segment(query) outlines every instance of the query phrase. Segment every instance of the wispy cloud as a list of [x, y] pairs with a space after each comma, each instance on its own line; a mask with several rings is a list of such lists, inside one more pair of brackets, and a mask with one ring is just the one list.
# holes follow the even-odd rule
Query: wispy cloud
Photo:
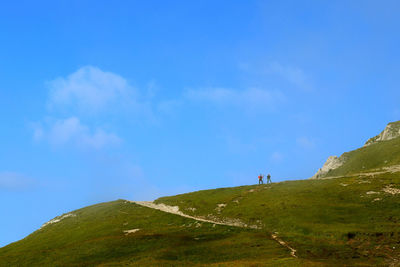
[[311, 149], [315, 148], [316, 145], [314, 141], [311, 139], [307, 137], [300, 137], [296, 139], [296, 142], [298, 146], [304, 149]]
[[[154, 118], [149, 103], [145, 102], [146, 95], [141, 98], [138, 90], [131, 86], [125, 78], [115, 73], [105, 71], [93, 66], [85, 66], [64, 77], [57, 78], [48, 82], [49, 92], [47, 101], [48, 113], [45, 119], [38, 123], [33, 124], [33, 139], [45, 141], [55, 146], [68, 145], [73, 144], [77, 146], [97, 149], [117, 145], [123, 140], [116, 134], [103, 129], [99, 122], [105, 123], [110, 114], [133, 117], [140, 114], [145, 116], [150, 119]], [[156, 86], [152, 83], [148, 85], [148, 89], [153, 96]], [[82, 123], [82, 117], [86, 123]]]
[[48, 106], [52, 111], [57, 110], [70, 109], [81, 112], [97, 113], [106, 109], [112, 106], [114, 108], [134, 100], [135, 89], [129, 85], [126, 79], [112, 72], [106, 72], [96, 67], [90, 66], [86, 66], [79, 69], [66, 77], [60, 77], [47, 83], [50, 90], [48, 102]]
[[157, 104], [157, 111], [164, 114], [173, 114], [183, 103], [182, 99], [172, 99], [170, 100], [166, 100], [162, 101]]
[[274, 62], [276, 63], [272, 63], [267, 67], [266, 72], [270, 74], [276, 74], [280, 76], [297, 87], [304, 90], [309, 91], [313, 89], [312, 82], [310, 78], [301, 68], [292, 66], [287, 66]]
[[275, 90], [268, 90], [260, 88], [253, 87], [242, 90], [237, 90], [225, 88], [212, 88], [190, 89], [185, 92], [184, 96], [188, 99], [198, 101], [204, 101], [212, 103], [217, 105], [234, 106], [246, 110], [250, 111], [261, 110], [270, 111], [275, 109], [277, 105], [284, 101], [285, 97], [281, 91]]
[[81, 123], [79, 119], [75, 117], [71, 117], [66, 119], [60, 119], [48, 121], [45, 126], [37, 125], [34, 128], [34, 138], [37, 140], [46, 140], [51, 144], [57, 146], [69, 144], [73, 144], [82, 147], [86, 147], [98, 149], [108, 146], [111, 146], [120, 144], [122, 140], [116, 135], [112, 133], [109, 133], [100, 128], [92, 130], [87, 126]]
[[35, 184], [34, 180], [22, 174], [15, 172], [0, 172], [0, 190], [13, 191], [22, 191], [26, 190], [30, 188]]

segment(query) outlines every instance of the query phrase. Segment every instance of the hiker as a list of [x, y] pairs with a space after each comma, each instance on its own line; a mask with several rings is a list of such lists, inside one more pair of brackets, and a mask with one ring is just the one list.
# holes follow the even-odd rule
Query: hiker
[[258, 177], [259, 181], [259, 184], [263, 184], [263, 176], [261, 173]]
[[269, 173], [267, 176], [267, 184], [270, 183], [272, 183], [271, 179], [271, 175]]

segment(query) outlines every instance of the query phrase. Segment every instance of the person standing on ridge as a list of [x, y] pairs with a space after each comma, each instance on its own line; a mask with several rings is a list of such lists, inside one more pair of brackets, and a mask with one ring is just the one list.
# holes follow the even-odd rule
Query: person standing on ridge
[[259, 181], [259, 184], [263, 184], [263, 176], [261, 173], [258, 177]]
[[271, 175], [269, 173], [267, 176], [267, 184], [270, 183], [272, 183], [271, 179]]

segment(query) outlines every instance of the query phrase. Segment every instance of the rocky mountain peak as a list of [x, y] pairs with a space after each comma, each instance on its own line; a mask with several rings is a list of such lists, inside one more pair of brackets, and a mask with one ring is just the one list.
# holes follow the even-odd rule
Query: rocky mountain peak
[[[370, 145], [400, 137], [400, 121], [395, 121], [397, 122], [392, 122], [388, 124], [382, 132], [378, 135], [369, 139], [365, 144], [364, 147], [370, 146]], [[323, 166], [323, 167], [319, 169], [315, 175], [311, 177], [315, 179], [320, 178], [327, 177], [329, 176], [329, 172], [338, 168], [345, 164], [348, 159], [346, 153], [339, 157], [335, 156], [330, 156]]]
[[369, 139], [365, 144], [364, 146], [368, 146], [375, 143], [382, 141], [390, 140], [395, 138], [400, 137], [400, 121], [395, 121], [397, 122], [392, 122], [388, 124], [384, 130], [378, 135]]

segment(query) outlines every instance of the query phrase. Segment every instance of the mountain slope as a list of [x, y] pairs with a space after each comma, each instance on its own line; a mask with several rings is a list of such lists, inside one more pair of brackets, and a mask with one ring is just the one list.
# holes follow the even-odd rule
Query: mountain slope
[[330, 156], [324, 166], [311, 178], [326, 178], [363, 173], [386, 172], [393, 170], [396, 171], [400, 171], [400, 144], [400, 121], [389, 123], [388, 125], [382, 133], [368, 140], [364, 146], [358, 149], [344, 153], [339, 157]]
[[252, 264], [295, 265], [301, 261], [291, 257], [287, 250], [271, 239], [269, 235], [262, 231], [204, 223], [140, 206], [127, 201], [120, 200], [115, 202], [104, 203], [80, 209], [59, 217], [22, 240], [9, 245], [0, 249], [0, 266], [109, 266], [180, 265], [202, 265], [223, 264], [230, 265], [243, 264], [248, 265]]
[[[392, 123], [379, 135], [369, 140], [364, 147], [345, 153], [339, 157], [331, 157], [314, 179], [199, 191], [180, 195], [160, 198], [153, 202], [133, 202], [121, 200], [86, 207], [55, 218], [27, 237], [0, 249], [0, 266], [181, 266], [201, 266], [205, 265], [224, 266], [336, 266], [340, 265], [363, 266], [400, 266], [400, 147], [400, 122]], [[290, 250], [295, 251], [298, 258], [292, 257]], [[276, 241], [281, 241], [288, 246], [283, 246]], [[172, 211], [174, 215], [161, 210]], [[230, 225], [219, 225], [213, 222]]]
[[377, 143], [378, 142], [390, 140], [396, 138], [400, 136], [400, 121], [395, 121], [397, 122], [392, 122], [388, 124], [382, 132], [378, 135], [374, 137], [369, 139], [365, 144], [364, 146], [366, 146]]
[[400, 239], [400, 173], [387, 173], [371, 177], [353, 176], [335, 179], [291, 181], [269, 185], [249, 186], [200, 191], [176, 196], [160, 198], [155, 202], [178, 206], [183, 211], [191, 215], [223, 220], [227, 218], [237, 218], [246, 223], [259, 225], [266, 231], [275, 232], [292, 247], [296, 249], [299, 258], [332, 264], [383, 264], [396, 262], [400, 257], [399, 249]]
[[[257, 225], [258, 229], [225, 226], [202, 222], [138, 205], [122, 200], [91, 206], [60, 216], [24, 239], [0, 249], [0, 266], [134, 266], [205, 265], [228, 266], [242, 265], [277, 266], [296, 266], [345, 265], [360, 266], [398, 264], [400, 237], [400, 173], [386, 173], [373, 177], [361, 177], [357, 176], [334, 179], [291, 181], [267, 185], [258, 185], [200, 191], [176, 196], [160, 198], [154, 202], [178, 207], [185, 214], [221, 222], [233, 220], [249, 225]], [[270, 237], [272, 233], [296, 249], [298, 258], [293, 258], [288, 250]]]

